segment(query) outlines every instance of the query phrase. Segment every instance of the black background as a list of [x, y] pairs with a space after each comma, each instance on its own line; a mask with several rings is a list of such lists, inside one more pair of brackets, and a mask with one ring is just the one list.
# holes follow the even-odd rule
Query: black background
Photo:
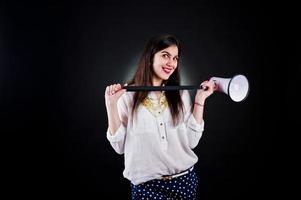
[[4, 173], [6, 177], [5, 186], [9, 189], [11, 195], [20, 194], [24, 196], [52, 197], [63, 196], [67, 197], [90, 196], [95, 195], [102, 200], [104, 195], [109, 195], [110, 199], [130, 199], [129, 182], [122, 177], [123, 165], [123, 157], [115, 153], [106, 138], [107, 121], [104, 100], [104, 90], [107, 85], [118, 82], [125, 83], [133, 74], [138, 57], [147, 39], [154, 34], [165, 33], [175, 34], [183, 43], [183, 53], [180, 63], [182, 75], [182, 84], [198, 84], [212, 76], [229, 77], [240, 73], [247, 76], [251, 86], [248, 98], [240, 103], [232, 102], [226, 94], [216, 93], [207, 100], [205, 114], [206, 127], [202, 138], [195, 151], [199, 158], [196, 168], [200, 183], [198, 194], [199, 199], [224, 199], [273, 198], [282, 194], [287, 197], [292, 192], [284, 192], [290, 186], [296, 146], [290, 144], [297, 133], [293, 129], [299, 117], [290, 117], [297, 108], [296, 94], [300, 62], [298, 58], [300, 39], [298, 30], [299, 22], [296, 6], [288, 1], [280, 3], [261, 1], [126, 1], [114, 1], [80, 2], [54, 1], [34, 2], [21, 2], [5, 1], [1, 2], [0, 29], [0, 113]]

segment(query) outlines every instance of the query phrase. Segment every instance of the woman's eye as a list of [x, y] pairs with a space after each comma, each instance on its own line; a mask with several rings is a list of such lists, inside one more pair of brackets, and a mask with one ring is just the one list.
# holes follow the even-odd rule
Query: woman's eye
[[169, 55], [165, 54], [164, 53], [163, 58], [168, 58], [168, 56]]

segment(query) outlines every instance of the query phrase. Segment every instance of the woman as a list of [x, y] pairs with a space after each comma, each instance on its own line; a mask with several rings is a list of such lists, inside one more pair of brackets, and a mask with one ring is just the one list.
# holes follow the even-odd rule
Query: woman
[[[120, 84], [114, 84], [106, 87], [105, 96], [105, 100], [108, 118], [108, 126], [107, 137], [115, 151], [120, 154], [124, 154], [125, 167], [123, 174], [131, 183], [131, 189], [132, 199], [195, 199], [196, 195], [198, 179], [193, 168], [198, 159], [192, 149], [197, 145], [202, 135], [204, 128], [203, 113], [206, 99], [214, 92], [214, 84], [205, 80], [201, 85], [203, 89], [198, 89], [196, 93], [193, 106], [188, 91], [161, 91], [126, 93]], [[139, 61], [137, 70], [133, 78], [129, 84], [139, 86], [180, 85], [180, 78], [178, 62], [180, 57], [181, 47], [179, 40], [175, 36], [169, 35], [160, 35], [151, 38], [147, 43]]]

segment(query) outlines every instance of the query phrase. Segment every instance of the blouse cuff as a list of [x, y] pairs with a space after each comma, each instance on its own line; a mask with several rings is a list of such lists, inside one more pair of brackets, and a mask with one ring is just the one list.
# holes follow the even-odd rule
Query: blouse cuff
[[109, 128], [107, 130], [107, 139], [111, 142], [118, 142], [124, 139], [126, 129], [125, 128], [123, 125], [124, 124], [121, 124], [114, 135], [111, 135]]
[[188, 120], [188, 124], [187, 124], [189, 128], [197, 132], [202, 132], [204, 129], [204, 120], [202, 120], [201, 124], [198, 123], [194, 117], [192, 113]]

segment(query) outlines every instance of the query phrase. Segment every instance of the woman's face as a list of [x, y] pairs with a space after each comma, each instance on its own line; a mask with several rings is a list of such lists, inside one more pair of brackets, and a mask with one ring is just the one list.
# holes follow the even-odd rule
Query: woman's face
[[173, 73], [177, 66], [179, 57], [178, 56], [178, 47], [174, 45], [171, 46], [166, 48], [158, 52], [154, 55], [153, 64], [154, 74], [155, 72], [153, 79], [153, 83], [160, 83], [164, 80], [168, 80], [168, 79], [172, 73]]

